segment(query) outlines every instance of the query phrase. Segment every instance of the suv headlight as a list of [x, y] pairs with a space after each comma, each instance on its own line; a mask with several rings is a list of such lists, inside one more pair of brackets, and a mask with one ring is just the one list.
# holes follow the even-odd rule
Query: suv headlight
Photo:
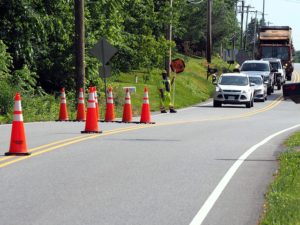
[[222, 92], [222, 89], [220, 87], [216, 87], [216, 92]]

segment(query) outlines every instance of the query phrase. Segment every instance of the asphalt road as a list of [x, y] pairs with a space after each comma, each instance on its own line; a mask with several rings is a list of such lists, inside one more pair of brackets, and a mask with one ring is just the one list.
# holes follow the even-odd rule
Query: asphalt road
[[[238, 106], [225, 106], [221, 108], [213, 108], [211, 101], [182, 110], [175, 114], [152, 115], [152, 119], [156, 124], [141, 125], [137, 124], [105, 123], [99, 124], [103, 134], [89, 135], [80, 133], [84, 128], [84, 122], [49, 122], [25, 124], [28, 148], [33, 154], [29, 157], [7, 157], [3, 156], [9, 147], [11, 125], [0, 125], [0, 224], [7, 225], [151, 225], [256, 225], [261, 214], [264, 202], [264, 195], [277, 167], [276, 156], [285, 149], [281, 144], [289, 135], [299, 129], [300, 119], [299, 106], [290, 101], [282, 101], [281, 91], [275, 91], [265, 103], [256, 103], [252, 109]], [[300, 74], [295, 71], [293, 79], [300, 82]], [[300, 72], [300, 65], [295, 66]]]

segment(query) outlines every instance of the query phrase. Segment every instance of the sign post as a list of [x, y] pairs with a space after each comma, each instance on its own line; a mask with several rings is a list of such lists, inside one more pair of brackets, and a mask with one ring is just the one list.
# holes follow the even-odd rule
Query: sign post
[[100, 76], [104, 79], [105, 89], [105, 99], [107, 102], [107, 82], [106, 78], [110, 76], [111, 74], [111, 68], [108, 64], [110, 60], [118, 51], [118, 50], [107, 41], [105, 37], [102, 38], [102, 39], [98, 41], [90, 51], [91, 55], [92, 55], [98, 59], [102, 64], [102, 67], [99, 73], [99, 77]]
[[[178, 58], [176, 59], [175, 59], [171, 61], [171, 66], [170, 64], [171, 69], [175, 74], [175, 78], [177, 74], [183, 72], [185, 68], [185, 64], [183, 60]], [[173, 99], [172, 103], [174, 107], [175, 101], [175, 97], [176, 83], [176, 79], [174, 79], [173, 88]]]

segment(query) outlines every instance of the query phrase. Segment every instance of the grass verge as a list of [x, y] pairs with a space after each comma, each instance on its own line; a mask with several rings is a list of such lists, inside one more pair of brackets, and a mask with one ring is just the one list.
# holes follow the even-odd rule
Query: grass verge
[[[127, 73], [122, 73], [108, 78], [108, 86], [113, 86], [113, 94], [115, 107], [116, 117], [122, 117], [123, 107], [125, 96], [123, 89], [126, 86], [132, 86], [136, 87], [136, 92], [131, 94], [132, 111], [134, 116], [139, 116], [141, 111], [145, 86], [148, 86], [150, 105], [151, 111], [159, 111], [159, 105], [160, 101], [159, 94], [157, 87], [158, 82], [162, 79], [161, 75], [162, 69], [147, 70], [143, 69]], [[175, 57], [184, 58], [187, 67], [183, 73], [177, 74], [176, 79], [175, 108], [181, 108], [193, 105], [204, 101], [211, 97], [214, 87], [211, 82], [211, 78], [207, 79], [206, 75], [207, 65], [206, 60], [202, 58], [193, 58], [182, 55], [178, 55]], [[32, 96], [25, 93], [21, 93], [22, 99], [23, 114], [25, 122], [34, 121], [46, 121], [58, 119], [59, 111], [59, 93], [56, 93], [56, 97], [51, 95], [39, 96]], [[76, 99], [74, 90], [66, 90], [68, 110], [70, 119], [75, 119], [76, 115]], [[0, 115], [0, 123], [12, 123], [13, 101], [14, 92], [9, 94], [10, 98], [8, 113]], [[97, 88], [99, 96], [98, 100], [100, 104], [100, 118], [103, 119], [105, 114], [105, 94], [103, 85]], [[217, 68], [220, 72], [225, 69], [228, 69], [228, 64], [219, 58], [214, 57], [211, 66]], [[86, 91], [86, 99], [88, 96], [87, 89]]]
[[269, 190], [266, 196], [266, 209], [264, 217], [260, 224], [263, 225], [300, 225], [300, 149], [300, 132], [297, 132], [288, 139], [285, 143], [288, 149], [287, 151], [281, 154], [279, 158], [280, 162], [280, 166], [274, 182], [270, 186]]

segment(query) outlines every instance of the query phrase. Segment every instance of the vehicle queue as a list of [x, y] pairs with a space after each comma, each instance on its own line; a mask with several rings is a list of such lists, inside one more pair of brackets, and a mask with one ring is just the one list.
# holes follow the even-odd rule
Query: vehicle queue
[[267, 58], [259, 60], [247, 60], [237, 69], [235, 69], [233, 73], [224, 73], [218, 78], [220, 79], [213, 81], [216, 86], [215, 91], [213, 97], [213, 107], [220, 107], [224, 104], [245, 105], [246, 108], [250, 108], [254, 106], [254, 101], [258, 102], [259, 101], [263, 102], [267, 100], [267, 96], [273, 93], [276, 85], [278, 90], [281, 90], [282, 85], [286, 82], [286, 75], [284, 66], [282, 66], [280, 59], [271, 58]]

